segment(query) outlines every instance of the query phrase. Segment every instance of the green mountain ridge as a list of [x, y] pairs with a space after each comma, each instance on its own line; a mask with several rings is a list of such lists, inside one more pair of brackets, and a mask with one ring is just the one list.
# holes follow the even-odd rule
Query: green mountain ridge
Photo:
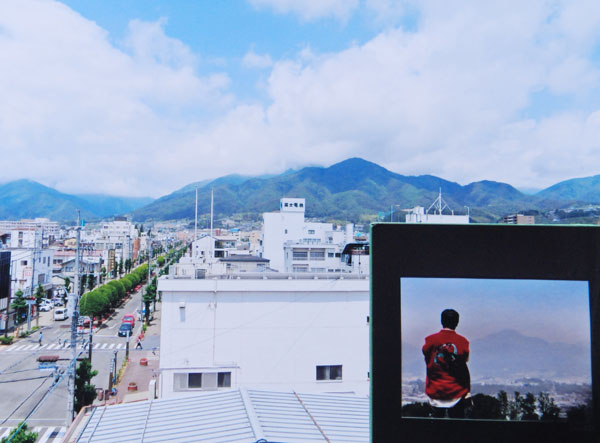
[[278, 175], [249, 176], [233, 174], [210, 180], [194, 182], [158, 199], [118, 197], [103, 195], [72, 195], [63, 193], [30, 180], [18, 180], [0, 185], [0, 219], [12, 219], [44, 217], [59, 221], [72, 221], [76, 219], [76, 209], [81, 210], [82, 217], [89, 220], [108, 218], [117, 215], [130, 215], [134, 221], [192, 219], [195, 215], [195, 192], [198, 187], [198, 214], [205, 219], [210, 212], [211, 189], [214, 191], [214, 210], [217, 218], [238, 215], [257, 220], [263, 212], [278, 210], [281, 197], [300, 197], [306, 199], [306, 217], [324, 220], [367, 222], [379, 219], [388, 220], [392, 212], [394, 221], [403, 220], [402, 210], [418, 206], [429, 208], [441, 189], [444, 200], [457, 215], [469, 212], [475, 222], [495, 222], [505, 214], [520, 212], [534, 213], [598, 203], [600, 199], [600, 175], [563, 181], [532, 195], [524, 193], [506, 183], [484, 180], [463, 185], [431, 175], [407, 176], [390, 171], [377, 164], [358, 158], [351, 158], [327, 167], [311, 166], [295, 170], [288, 170]]
[[[385, 216], [419, 205], [427, 208], [433, 203], [441, 189], [444, 199], [457, 215], [469, 212], [474, 220], [480, 222], [494, 222], [507, 213], [526, 211], [540, 211], [564, 207], [577, 202], [572, 199], [562, 198], [559, 192], [547, 195], [530, 195], [522, 193], [509, 184], [485, 180], [471, 183], [465, 186], [430, 175], [406, 176], [392, 172], [374, 163], [358, 158], [351, 158], [328, 167], [307, 167], [275, 176], [247, 177], [237, 175], [215, 180], [198, 187], [198, 212], [205, 215], [210, 213], [210, 191], [214, 190], [214, 211], [217, 216], [229, 216], [233, 214], [246, 214], [256, 218], [263, 212], [278, 210], [281, 197], [306, 197], [306, 216], [310, 218], [357, 221], [374, 221], [382, 211]], [[194, 218], [195, 188], [186, 192], [179, 191], [160, 198], [149, 205], [131, 212], [135, 221]]]

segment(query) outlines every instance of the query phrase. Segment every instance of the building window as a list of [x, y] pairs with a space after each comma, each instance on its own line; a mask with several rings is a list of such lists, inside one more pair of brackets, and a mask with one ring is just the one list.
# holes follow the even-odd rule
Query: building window
[[27, 266], [27, 260], [22, 260], [21, 263], [22, 266]]
[[322, 366], [316, 366], [316, 380], [320, 381], [333, 380], [342, 380], [342, 365], [326, 365]]
[[218, 387], [231, 387], [231, 372], [221, 372], [219, 373], [218, 374]]
[[311, 250], [310, 255], [310, 259], [313, 260], [325, 260], [325, 251], [323, 250]]
[[202, 388], [202, 373], [189, 373], [188, 376], [188, 388]]
[[284, 231], [285, 234], [288, 234], [288, 230], [286, 228]]
[[315, 234], [315, 230], [308, 230], [308, 234]]
[[293, 260], [307, 260], [308, 258], [308, 251], [304, 250], [293, 250]]
[[300, 202], [299, 207], [303, 207], [303, 203], [301, 203]]
[[192, 373], [174, 373], [174, 391], [197, 390], [214, 390], [218, 388], [227, 388], [231, 387], [231, 372], [196, 372]]
[[334, 257], [334, 253], [332, 252], [328, 252], [328, 256], [329, 258], [333, 258]]

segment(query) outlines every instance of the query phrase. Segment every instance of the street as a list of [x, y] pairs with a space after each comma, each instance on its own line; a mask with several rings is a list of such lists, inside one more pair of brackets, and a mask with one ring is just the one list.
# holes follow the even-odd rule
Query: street
[[[38, 442], [59, 440], [70, 422], [67, 418], [67, 379], [65, 370], [73, 355], [73, 351], [70, 346], [70, 328], [71, 320], [54, 321], [52, 311], [41, 312], [39, 324], [42, 328], [26, 338], [20, 339], [11, 345], [0, 346], [0, 425], [0, 438], [26, 418], [30, 430], [36, 428], [39, 433]], [[134, 313], [140, 308], [142, 288], [139, 292], [133, 294], [114, 314], [104, 325], [93, 333], [92, 342], [92, 367], [99, 372], [91, 381], [98, 388], [108, 389], [110, 368], [115, 352], [117, 356], [117, 373], [125, 358], [127, 344], [129, 340], [130, 352], [135, 352], [136, 338], [141, 331], [142, 322], [137, 320], [131, 338], [116, 336], [124, 314]], [[85, 329], [78, 334], [77, 352], [82, 357], [87, 357], [89, 349], [81, 347], [89, 341], [89, 329]], [[54, 369], [51, 364], [38, 364], [37, 357], [42, 356], [59, 356]], [[143, 342], [146, 349], [158, 347], [159, 341], [155, 339], [150, 342]], [[60, 376], [64, 374], [54, 389], [50, 391], [55, 376]], [[43, 333], [42, 344], [38, 343], [41, 330]]]

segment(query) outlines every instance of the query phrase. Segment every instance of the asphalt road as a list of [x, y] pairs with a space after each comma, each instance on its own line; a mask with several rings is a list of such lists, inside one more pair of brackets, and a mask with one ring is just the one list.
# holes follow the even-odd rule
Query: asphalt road
[[[50, 391], [55, 376], [64, 371], [73, 355], [73, 351], [64, 341], [70, 342], [70, 319], [63, 321], [54, 321], [52, 317], [53, 311], [41, 312], [40, 323], [43, 333], [42, 345], [39, 344], [39, 330], [27, 338], [18, 340], [15, 344], [8, 346], [0, 346], [0, 428], [4, 427], [15, 426], [31, 414], [27, 421], [30, 427], [41, 426], [68, 426], [67, 411], [68, 404], [66, 376]], [[141, 290], [132, 296], [123, 307], [117, 310], [113, 318], [93, 334], [92, 345], [92, 367], [99, 373], [91, 382], [97, 387], [108, 388], [111, 361], [116, 351], [117, 357], [117, 369], [121, 367], [125, 357], [126, 342], [130, 340], [130, 349], [135, 348], [135, 338], [140, 332], [142, 322], [137, 321], [131, 338], [118, 337], [117, 332], [124, 314], [133, 313], [141, 306]], [[36, 358], [41, 355], [58, 355], [57, 370], [49, 369], [40, 369]], [[83, 342], [88, 340], [89, 330], [85, 330], [80, 336], [77, 347], [77, 352], [81, 351]], [[86, 348], [81, 356], [87, 356], [88, 352]], [[30, 414], [37, 407], [36, 412]]]

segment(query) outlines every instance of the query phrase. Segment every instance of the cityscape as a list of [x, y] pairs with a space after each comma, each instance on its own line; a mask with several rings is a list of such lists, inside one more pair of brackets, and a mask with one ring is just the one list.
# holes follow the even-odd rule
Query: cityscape
[[[396, 0], [232, 0], [225, 2], [148, 1], [4, 0], [0, 2], [0, 148], [4, 164], [0, 192], [0, 443], [192, 442], [277, 443], [374, 441], [385, 395], [377, 381], [382, 356], [372, 349], [397, 339], [387, 352], [399, 356], [386, 404], [398, 412], [398, 430], [436, 437], [471, 421], [500, 435], [538, 426], [591, 438], [598, 436], [598, 372], [596, 282], [569, 275], [562, 279], [542, 277], [460, 278], [426, 277], [427, 261], [439, 263], [433, 249], [411, 261], [402, 242], [389, 242], [387, 251], [417, 269], [389, 294], [387, 309], [399, 327], [378, 336], [374, 300], [378, 272], [400, 273], [376, 247], [376, 226], [446, 228], [469, 232], [485, 225], [500, 229], [510, 245], [510, 234], [568, 228], [579, 232], [600, 229], [600, 50], [600, 6], [578, 2], [431, 2]], [[444, 268], [457, 257], [440, 241]], [[560, 266], [560, 257], [548, 257], [552, 266]], [[496, 261], [510, 264], [509, 253]]]

